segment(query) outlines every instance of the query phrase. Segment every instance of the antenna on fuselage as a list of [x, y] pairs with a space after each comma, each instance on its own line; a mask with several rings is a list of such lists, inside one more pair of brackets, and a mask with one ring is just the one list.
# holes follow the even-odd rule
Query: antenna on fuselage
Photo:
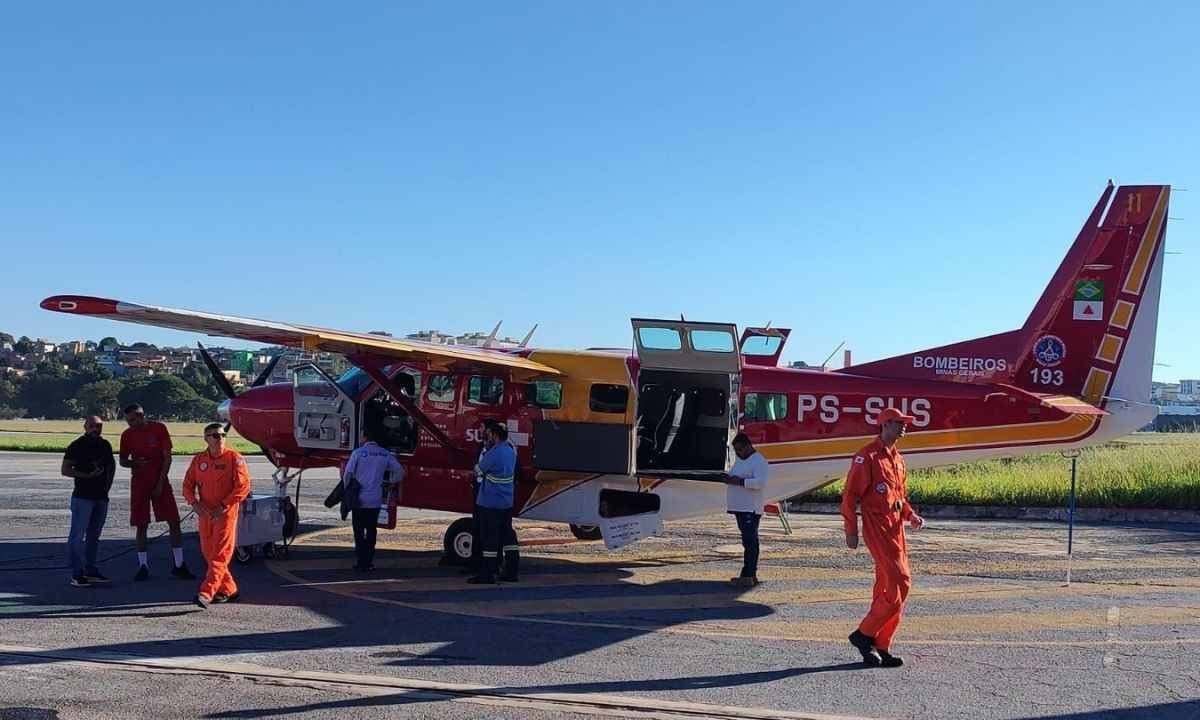
[[537, 322], [528, 332], [521, 341], [518, 348], [525, 348], [528, 344], [535, 332], [538, 327]]
[[502, 324], [502, 320], [497, 322], [494, 328], [482, 345], [483, 348], [491, 348], [498, 334], [500, 328]]
[[846, 343], [846, 341], [841, 341], [830, 353], [824, 360], [821, 365], [822, 370], [826, 370], [828, 363], [832, 358]]

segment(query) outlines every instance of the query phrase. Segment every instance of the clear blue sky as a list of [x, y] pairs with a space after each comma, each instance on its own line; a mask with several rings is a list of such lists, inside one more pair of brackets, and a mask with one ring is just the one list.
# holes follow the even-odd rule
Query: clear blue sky
[[818, 362], [844, 339], [861, 361], [1013, 328], [1022, 322], [1109, 177], [1121, 183], [1169, 183], [1192, 190], [1175, 195], [1168, 255], [1159, 332], [1157, 379], [1200, 378], [1199, 115], [1200, 9], [1185, 3], [882, 4], [690, 3], [328, 3], [11, 5], [0, 28], [0, 237], [4, 259], [0, 330], [59, 339], [108, 336], [175, 344], [195, 343], [193, 335], [57, 315], [36, 308], [45, 295], [72, 292], [360, 330], [487, 330], [500, 318], [513, 336], [540, 322], [536, 344], [555, 347], [629, 344], [629, 316], [678, 316], [795, 328], [789, 358]]

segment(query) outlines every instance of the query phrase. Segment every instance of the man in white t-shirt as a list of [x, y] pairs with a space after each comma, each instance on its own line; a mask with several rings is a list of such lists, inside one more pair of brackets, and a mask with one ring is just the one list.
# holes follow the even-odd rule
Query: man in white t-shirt
[[756, 451], [747, 435], [740, 432], [731, 443], [738, 458], [725, 479], [727, 486], [727, 511], [735, 516], [741, 535], [744, 552], [744, 564], [740, 575], [731, 579], [732, 584], [739, 587], [752, 587], [758, 584], [757, 569], [759, 554], [759, 542], [758, 531], [764, 504], [764, 492], [769, 476], [769, 465], [765, 457]]

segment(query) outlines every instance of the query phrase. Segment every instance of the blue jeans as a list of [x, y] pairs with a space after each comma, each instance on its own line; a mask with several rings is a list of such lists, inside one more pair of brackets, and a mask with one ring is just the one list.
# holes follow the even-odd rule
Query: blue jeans
[[741, 577], [756, 577], [760, 548], [758, 531], [761, 518], [761, 514], [750, 512], [736, 512], [732, 513], [736, 518], [744, 549], [744, 564], [741, 573]]
[[71, 523], [68, 539], [68, 553], [73, 577], [97, 571], [96, 565], [100, 536], [107, 517], [108, 501], [98, 500], [89, 500], [72, 497], [70, 502], [71, 516]]

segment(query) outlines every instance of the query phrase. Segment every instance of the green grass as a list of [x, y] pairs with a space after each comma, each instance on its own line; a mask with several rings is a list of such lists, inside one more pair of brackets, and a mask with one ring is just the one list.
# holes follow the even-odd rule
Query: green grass
[[[64, 452], [68, 444], [82, 434], [82, 421], [0, 420], [0, 451], [58, 452]], [[167, 426], [173, 440], [173, 455], [193, 455], [204, 450], [203, 429], [206, 423], [167, 422]], [[245, 454], [262, 454], [257, 446], [243, 439], [231, 428], [227, 442], [229, 446]], [[104, 436], [116, 448], [119, 443], [120, 434], [127, 427], [123, 420], [105, 422]]]
[[[1077, 485], [1077, 503], [1079, 507], [1181, 509], [1200, 510], [1200, 434], [1139, 433], [1124, 439], [1082, 451], [1078, 460]], [[1070, 460], [1058, 454], [1044, 454], [1008, 460], [992, 460], [911, 472], [908, 484], [910, 500], [917, 506], [924, 504], [1058, 507], [1067, 505], [1070, 483]], [[809, 494], [803, 500], [819, 502], [839, 502], [843, 483], [839, 481]]]

